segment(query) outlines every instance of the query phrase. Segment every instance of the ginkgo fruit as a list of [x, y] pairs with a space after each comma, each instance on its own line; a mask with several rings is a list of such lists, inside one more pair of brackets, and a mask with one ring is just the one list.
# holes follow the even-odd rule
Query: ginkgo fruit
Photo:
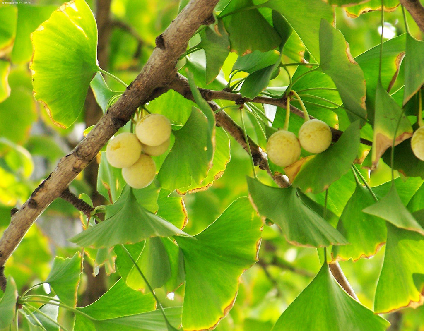
[[421, 126], [420, 128], [415, 131], [411, 139], [411, 144], [412, 150], [415, 156], [419, 159], [423, 161], [424, 161], [424, 126]]
[[171, 124], [167, 117], [163, 115], [159, 114], [150, 114], [145, 116], [137, 123], [135, 131], [136, 134], [141, 143], [150, 146], [158, 146], [162, 144], [170, 138], [171, 132]]
[[130, 166], [134, 164], [139, 158], [142, 151], [142, 145], [138, 139], [135, 134], [129, 132], [125, 132], [119, 134], [115, 137], [110, 140], [106, 148], [106, 158], [110, 165], [117, 168], [125, 168]]
[[156, 173], [156, 167], [154, 162], [151, 156], [145, 154], [141, 154], [139, 158], [132, 166], [122, 169], [122, 175], [127, 184], [132, 187], [138, 189], [143, 188], [147, 186], [152, 182], [155, 177]]
[[279, 130], [271, 135], [269, 138], [266, 146], [268, 158], [277, 165], [282, 167], [286, 167], [290, 165], [299, 159], [301, 152], [301, 147], [299, 142], [295, 134], [289, 131], [283, 130]]
[[301, 127], [298, 135], [299, 141], [302, 147], [307, 151], [311, 153], [320, 153], [326, 150], [330, 145], [332, 141], [332, 133], [329, 126], [324, 122], [320, 120], [316, 119], [312, 119], [305, 122]]
[[167, 151], [170, 143], [170, 139], [167, 139], [165, 142], [160, 145], [156, 146], [151, 146], [143, 144], [142, 143], [143, 152], [151, 156], [157, 156], [161, 155]]

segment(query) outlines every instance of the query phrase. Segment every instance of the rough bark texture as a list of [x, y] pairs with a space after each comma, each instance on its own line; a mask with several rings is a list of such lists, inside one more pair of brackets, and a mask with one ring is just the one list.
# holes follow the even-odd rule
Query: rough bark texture
[[59, 197], [72, 181], [90, 162], [118, 129], [124, 125], [131, 117], [139, 106], [147, 102], [174, 79], [176, 73], [175, 66], [180, 55], [185, 52], [188, 41], [195, 33], [199, 27], [211, 17], [214, 8], [219, 0], [191, 0], [164, 32], [157, 39], [157, 45], [148, 61], [138, 76], [129, 86], [120, 98], [99, 121], [93, 129], [75, 148], [72, 152], [61, 159], [55, 169], [39, 186], [19, 210], [12, 216], [10, 225], [5, 231], [0, 241], [0, 267], [3, 266], [35, 220], [47, 207], [53, 200]]

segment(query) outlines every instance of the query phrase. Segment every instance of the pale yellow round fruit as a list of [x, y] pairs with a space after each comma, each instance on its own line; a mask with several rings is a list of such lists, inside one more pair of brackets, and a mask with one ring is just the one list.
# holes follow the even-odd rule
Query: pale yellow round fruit
[[110, 140], [106, 148], [106, 156], [107, 160], [111, 166], [118, 168], [123, 168], [128, 167], [134, 164], [139, 158], [142, 151], [142, 145], [134, 133], [125, 132], [119, 134], [115, 137]]
[[421, 160], [424, 161], [424, 126], [421, 126], [420, 128], [415, 131], [411, 139], [411, 144], [412, 150], [416, 157]]
[[301, 146], [307, 151], [311, 153], [320, 153], [326, 150], [330, 145], [332, 141], [332, 133], [329, 126], [324, 122], [317, 119], [312, 119], [304, 123], [301, 127], [298, 135]]
[[141, 154], [138, 160], [131, 166], [127, 168], [122, 168], [122, 175], [127, 184], [132, 187], [138, 189], [143, 188], [149, 185], [153, 180], [156, 174], [156, 167], [154, 162], [151, 156], [145, 154]]
[[268, 158], [277, 165], [282, 167], [286, 167], [297, 161], [299, 158], [301, 153], [301, 149], [300, 144], [295, 134], [291, 132], [284, 130], [279, 130], [270, 136], [266, 146]]
[[170, 138], [171, 130], [171, 124], [167, 117], [160, 114], [150, 114], [145, 116], [137, 123], [136, 127], [135, 132], [138, 138], [143, 144], [151, 146], [158, 146], [162, 144]]
[[170, 144], [170, 139], [167, 139], [165, 142], [158, 146], [151, 146], [143, 144], [142, 143], [143, 151], [144, 153], [149, 155], [152, 156], [157, 156], [161, 155], [167, 151]]

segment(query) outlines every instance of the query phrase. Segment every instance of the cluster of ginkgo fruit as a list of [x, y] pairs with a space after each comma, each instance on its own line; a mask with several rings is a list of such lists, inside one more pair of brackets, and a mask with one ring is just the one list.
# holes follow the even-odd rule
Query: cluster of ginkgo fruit
[[325, 151], [330, 145], [332, 141], [332, 133], [329, 126], [323, 121], [316, 119], [312, 119], [306, 121], [301, 127], [298, 133], [298, 139], [293, 132], [282, 129], [272, 134], [269, 138], [266, 146], [268, 158], [277, 165], [282, 167], [286, 167], [294, 163], [300, 158], [301, 152], [301, 147], [307, 151], [316, 154]]
[[140, 119], [137, 123], [135, 129], [135, 133], [125, 132], [119, 134], [110, 140], [106, 149], [106, 158], [110, 165], [117, 168], [122, 168], [122, 175], [126, 183], [133, 188], [143, 188], [151, 184], [156, 174], [156, 166], [152, 156], [157, 156], [167, 152], [170, 142], [171, 124], [167, 117], [159, 114], [149, 114]]

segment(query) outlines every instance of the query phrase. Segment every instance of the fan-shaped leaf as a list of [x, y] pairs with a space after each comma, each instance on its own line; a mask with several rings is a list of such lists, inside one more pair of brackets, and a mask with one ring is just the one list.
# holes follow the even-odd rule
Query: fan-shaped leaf
[[405, 83], [403, 105], [417, 92], [424, 83], [424, 42], [416, 40], [409, 33], [406, 37], [406, 53], [404, 61], [405, 63], [405, 75], [404, 79]]
[[362, 210], [375, 202], [370, 192], [358, 183], [355, 191], [346, 205], [339, 221], [337, 228], [340, 232], [351, 244], [343, 246], [334, 246], [332, 254], [335, 260], [344, 259], [342, 260], [351, 259], [355, 261], [363, 257], [367, 258], [375, 254], [384, 243], [386, 239], [386, 231], [385, 222], [381, 219], [371, 215], [365, 214]]
[[4, 293], [1, 290], [2, 297], [0, 297], [0, 312], [1, 310], [0, 319], [0, 329], [4, 329], [10, 326], [15, 316], [16, 306], [18, 296], [16, 284], [12, 277], [8, 277], [6, 289]]
[[305, 192], [319, 193], [323, 191], [350, 170], [351, 166], [357, 155], [360, 142], [360, 137], [359, 122], [357, 121], [351, 124], [344, 132], [337, 142], [329, 147], [328, 149], [310, 159], [303, 165], [293, 181], [293, 185], [298, 187]]
[[175, 237], [179, 247], [183, 250], [186, 274], [184, 303], [183, 308], [183, 328], [189, 330], [202, 330], [210, 328], [218, 322], [230, 309], [233, 305], [238, 287], [238, 280], [244, 270], [248, 268], [256, 261], [262, 224], [252, 208], [247, 198], [240, 198], [232, 203], [217, 220], [202, 232], [192, 238]]
[[397, 227], [419, 232], [419, 233], [423, 234], [424, 233], [423, 229], [417, 222], [410, 212], [407, 209], [402, 202], [398, 194], [395, 185], [393, 185], [387, 195], [380, 200], [376, 203], [362, 210], [365, 211], [364, 212], [384, 219], [391, 223]]
[[11, 52], [15, 39], [16, 33], [17, 13], [17, 9], [15, 6], [7, 5], [3, 5], [0, 9], [0, 22], [2, 22], [2, 27], [0, 31], [0, 57]]
[[[349, 110], [348, 115], [354, 120], [362, 119], [366, 121], [366, 84], [363, 73], [360, 67], [354, 60], [350, 53], [348, 45], [344, 38], [343, 34], [338, 30], [334, 29], [326, 20], [322, 19], [320, 26], [320, 66], [322, 70], [332, 78], [339, 92], [345, 108]], [[349, 81], [346, 77], [350, 77]]]
[[32, 34], [32, 40], [34, 51], [32, 62], [30, 66], [33, 74], [33, 83], [36, 100], [43, 102], [50, 116], [55, 123], [63, 127], [69, 127], [77, 118], [83, 107], [89, 84], [98, 69], [96, 57], [97, 48], [97, 32], [96, 23], [92, 12], [84, 0], [76, 0], [64, 4], [57, 10]]
[[[423, 288], [424, 256], [424, 238], [420, 234], [393, 226], [392, 224], [387, 223], [388, 233], [384, 261], [376, 290], [374, 305], [374, 310], [378, 313], [389, 312], [407, 306], [415, 306], [423, 300], [423, 296], [421, 292]], [[415, 284], [415, 275], [419, 276], [421, 279], [420, 289]]]
[[126, 186], [118, 200], [113, 205], [107, 206], [105, 221], [91, 227], [69, 240], [81, 246], [91, 246], [96, 248], [105, 247], [110, 247], [118, 244], [135, 243], [151, 237], [159, 236], [168, 237], [176, 234], [185, 236], [184, 232], [160, 217], [148, 211], [140, 205], [130, 187]]
[[66, 258], [56, 257], [53, 264], [51, 271], [45, 282], [49, 284], [53, 289], [58, 297], [66, 304], [72, 307], [75, 307], [77, 302], [77, 291], [80, 279], [81, 271], [81, 258], [77, 252], [72, 258]]
[[[382, 0], [369, 0], [367, 1], [361, 1], [362, 3], [357, 5], [346, 8], [347, 15], [350, 17], [355, 18], [363, 14], [367, 13], [371, 11], [376, 11], [381, 10], [382, 6]], [[400, 3], [398, 0], [384, 0], [384, 10], [388, 12], [394, 11]], [[356, 0], [350, 2], [360, 2]], [[343, 0], [341, 1], [347, 1]], [[349, 1], [351, 0], [346, 0]]]
[[261, 215], [270, 219], [281, 227], [285, 237], [290, 243], [297, 245], [315, 247], [325, 247], [331, 245], [348, 244], [344, 237], [321, 217], [306, 206], [297, 195], [296, 189], [292, 187], [288, 188], [275, 188], [264, 185], [257, 180], [247, 177], [249, 191], [253, 201]]
[[390, 325], [386, 320], [376, 315], [349, 296], [335, 281], [329, 271], [327, 263], [324, 263], [321, 269], [315, 278], [283, 313], [276, 323], [272, 331], [339, 331], [343, 330], [360, 331], [384, 331]]

